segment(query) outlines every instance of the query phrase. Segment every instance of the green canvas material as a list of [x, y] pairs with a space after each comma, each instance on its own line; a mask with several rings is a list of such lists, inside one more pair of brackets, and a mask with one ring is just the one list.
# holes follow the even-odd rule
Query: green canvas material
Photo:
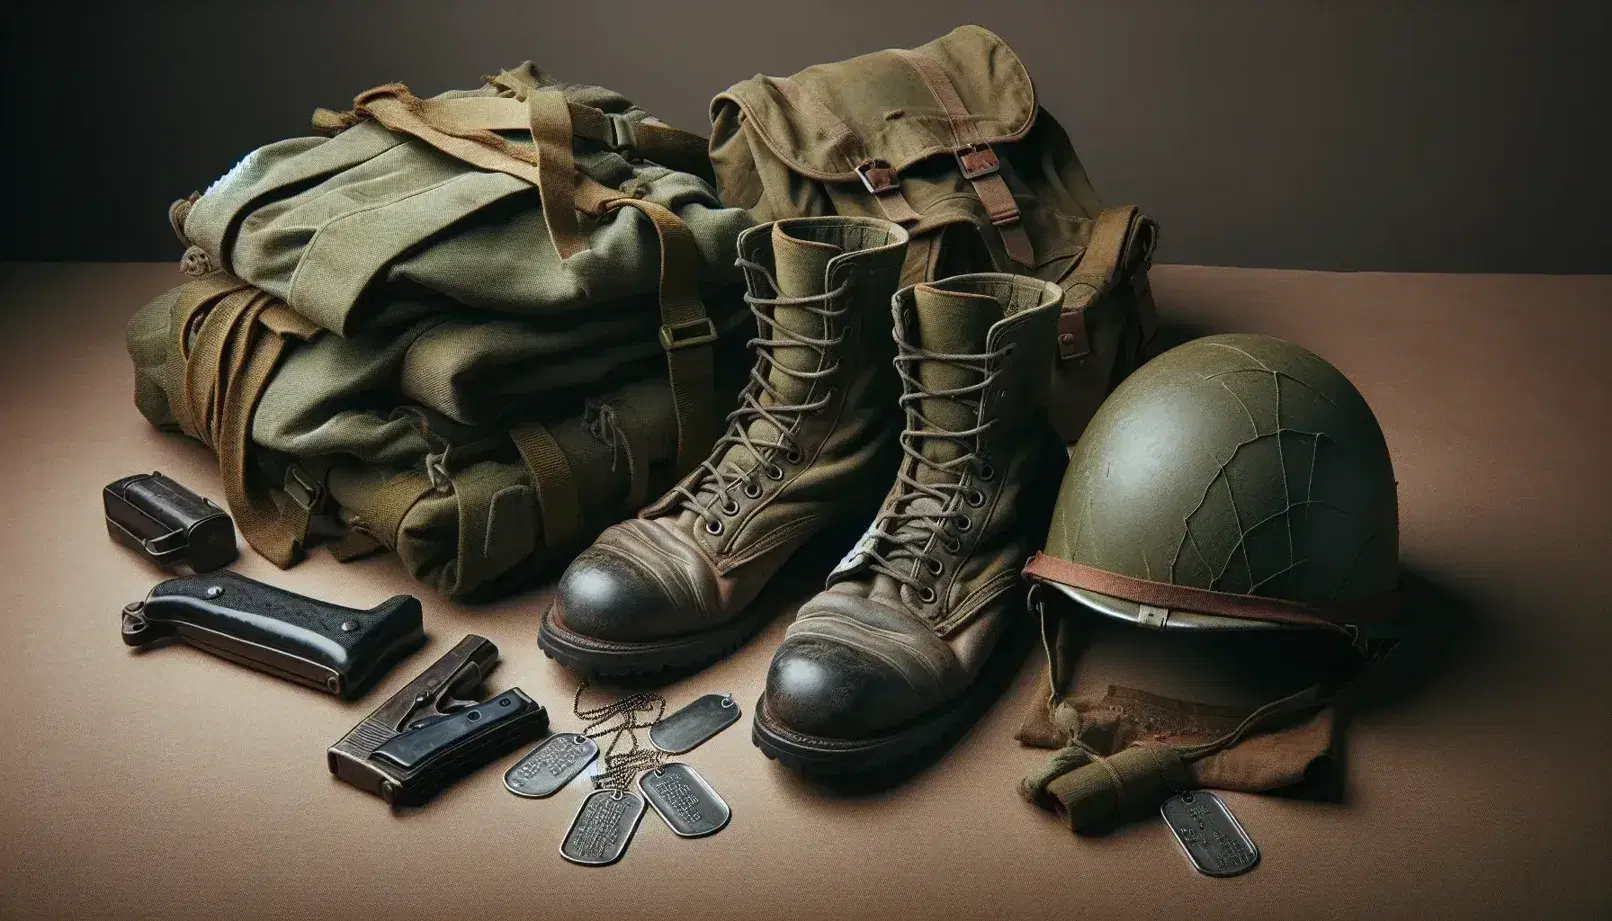
[[[1052, 416], [1066, 443], [1073, 443], [1105, 394], [1136, 365], [1154, 323], [1147, 274], [1157, 236], [1157, 225], [1132, 206], [1104, 207], [1062, 127], [1039, 105], [1033, 82], [1019, 58], [1001, 38], [978, 26], [963, 26], [914, 50], [892, 49], [808, 68], [786, 78], [758, 75], [719, 94], [712, 103], [711, 159], [723, 202], [750, 210], [757, 220], [832, 214], [881, 217], [901, 223], [911, 236], [901, 285], [984, 271], [1011, 272], [1055, 283], [1065, 290]], [[971, 179], [964, 171], [988, 170]]]
[[[182, 265], [195, 279], [155, 299], [136, 314], [127, 331], [139, 409], [155, 426], [188, 432], [219, 449], [222, 470], [232, 423], [247, 440], [246, 492], [273, 498], [262, 516], [231, 507], [249, 542], [282, 567], [298, 559], [308, 528], [348, 527], [339, 555], [394, 548], [415, 577], [445, 595], [488, 594], [516, 587], [555, 569], [609, 524], [632, 514], [707, 452], [733, 392], [749, 325], [735, 262], [737, 236], [754, 221], [744, 210], [722, 205], [711, 186], [702, 138], [666, 127], [613, 91], [561, 82], [529, 63], [491, 78], [481, 88], [418, 101], [402, 87], [381, 87], [360, 96], [352, 113], [316, 112], [315, 125], [331, 136], [289, 139], [255, 150], [207, 190], [170, 213], [189, 250]], [[200, 304], [229, 279], [238, 279], [272, 306], [254, 323], [219, 328], [230, 301]], [[273, 367], [255, 400], [249, 397], [255, 363]], [[549, 124], [559, 124], [567, 150], [542, 145]]]

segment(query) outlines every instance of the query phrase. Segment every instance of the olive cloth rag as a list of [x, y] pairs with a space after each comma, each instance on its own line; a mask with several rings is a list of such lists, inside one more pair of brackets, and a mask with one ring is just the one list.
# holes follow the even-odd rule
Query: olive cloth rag
[[[1054, 695], [1049, 671], [1044, 668], [1032, 703], [1015, 737], [1026, 746], [1060, 750], [1046, 765], [1021, 781], [1021, 796], [1069, 820], [1073, 831], [1096, 831], [1157, 808], [1164, 799], [1183, 788], [1209, 788], [1247, 792], [1269, 791], [1297, 784], [1316, 765], [1330, 758], [1334, 728], [1334, 709], [1316, 697], [1307, 707], [1302, 698], [1293, 701], [1294, 716], [1280, 720], [1262, 720], [1231, 744], [1196, 759], [1182, 754], [1235, 734], [1255, 711], [1188, 702], [1125, 687], [1109, 686], [1104, 694], [1064, 698]], [[1096, 762], [1101, 767], [1082, 771]]]

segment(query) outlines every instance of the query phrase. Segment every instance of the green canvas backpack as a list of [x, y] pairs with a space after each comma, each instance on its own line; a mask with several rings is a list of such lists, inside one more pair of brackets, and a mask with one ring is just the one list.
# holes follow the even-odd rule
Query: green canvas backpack
[[169, 216], [188, 249], [181, 267], [194, 278], [145, 305], [128, 326], [138, 408], [153, 424], [198, 438], [216, 451], [228, 504], [249, 544], [280, 567], [295, 563], [313, 536], [329, 536], [340, 559], [393, 548], [416, 578], [449, 597], [511, 590], [555, 569], [609, 524], [629, 515], [705, 456], [737, 382], [750, 317], [739, 294], [734, 246], [750, 215], [720, 203], [712, 188], [704, 137], [665, 126], [611, 90], [563, 83], [529, 64], [486, 79], [482, 88], [420, 100], [399, 84], [361, 93], [350, 112], [314, 114], [323, 136], [282, 141], [256, 150], [200, 196], [176, 203]]
[[711, 157], [723, 202], [750, 210], [758, 221], [801, 215], [840, 214], [882, 217], [900, 223], [911, 235], [901, 285], [977, 271], [1012, 272], [1056, 283], [1067, 292], [1059, 326], [1059, 358], [1052, 416], [1066, 442], [1073, 444], [1105, 395], [1138, 364], [1154, 323], [1147, 276], [1158, 226], [1133, 206], [1103, 207], [1064, 131], [1037, 103], [1035, 88], [1023, 64], [1002, 39], [978, 26], [965, 26], [914, 50], [892, 49], [806, 69], [788, 78], [756, 76], [718, 95], [712, 105]]

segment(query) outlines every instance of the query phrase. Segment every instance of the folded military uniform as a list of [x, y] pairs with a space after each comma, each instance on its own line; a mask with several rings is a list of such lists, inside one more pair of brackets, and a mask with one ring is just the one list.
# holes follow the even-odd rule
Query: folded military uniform
[[329, 136], [285, 140], [256, 150], [199, 197], [176, 203], [170, 217], [188, 249], [182, 267], [195, 278], [148, 303], [129, 324], [138, 407], [153, 424], [198, 438], [216, 450], [231, 511], [250, 545], [282, 568], [296, 561], [312, 533], [329, 530], [343, 559], [381, 548], [395, 549], [415, 577], [448, 596], [513, 587], [561, 565], [605, 526], [635, 511], [706, 454], [737, 383], [721, 380], [722, 349], [742, 349], [748, 313], [739, 298], [734, 241], [752, 219], [716, 200], [702, 137], [666, 126], [609, 89], [563, 83], [528, 64], [492, 77], [479, 89], [420, 99], [398, 84], [363, 92], [350, 112], [316, 112], [315, 126]]

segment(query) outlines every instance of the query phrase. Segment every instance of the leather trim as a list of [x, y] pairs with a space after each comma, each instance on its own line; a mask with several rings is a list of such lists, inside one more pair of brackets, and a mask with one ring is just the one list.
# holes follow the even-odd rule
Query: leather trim
[[1365, 599], [1333, 603], [1301, 602], [1269, 597], [1238, 594], [1144, 580], [1072, 562], [1037, 552], [1022, 570], [1028, 578], [1096, 592], [1164, 608], [1253, 620], [1332, 628], [1358, 623], [1374, 623], [1392, 619], [1398, 612], [1400, 599], [1397, 591]]

